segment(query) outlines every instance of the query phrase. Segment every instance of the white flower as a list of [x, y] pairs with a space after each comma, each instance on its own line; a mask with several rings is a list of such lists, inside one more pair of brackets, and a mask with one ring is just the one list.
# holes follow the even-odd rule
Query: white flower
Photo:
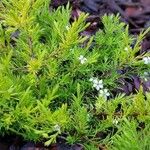
[[87, 121], [90, 121], [91, 116], [88, 114], [87, 115]]
[[86, 63], [87, 59], [82, 55], [80, 55], [79, 58], [81, 64], [82, 64]]
[[148, 72], [144, 72], [144, 76], [148, 76], [150, 74]]
[[119, 119], [114, 119], [113, 122], [113, 124], [117, 125], [119, 121], [117, 120]]
[[66, 30], [69, 30], [70, 29], [68, 25], [66, 26]]
[[125, 47], [124, 50], [127, 51], [129, 50], [128, 47]]
[[60, 131], [60, 127], [57, 123], [53, 128], [55, 129], [53, 130], [60, 132], [61, 130]]
[[150, 57], [145, 57], [143, 58], [144, 64], [149, 64], [150, 62]]
[[110, 97], [110, 92], [109, 94], [108, 89], [103, 89], [99, 91], [99, 95], [100, 97], [104, 97], [106, 100], [109, 95]]
[[141, 77], [145, 80], [143, 81], [148, 81], [149, 79], [149, 73], [148, 72], [144, 72], [143, 76]]
[[88, 80], [92, 82], [94, 82], [92, 81], [96, 78], [92, 77]]
[[92, 82], [93, 82], [93, 87], [97, 89], [95, 90], [99, 90], [98, 91], [103, 88], [103, 81], [101, 80], [96, 79], [98, 78], [92, 77], [88, 80]]
[[99, 90], [98, 91], [103, 88], [103, 81], [102, 80], [98, 80], [97, 78], [93, 80], [93, 87], [97, 89], [95, 90]]

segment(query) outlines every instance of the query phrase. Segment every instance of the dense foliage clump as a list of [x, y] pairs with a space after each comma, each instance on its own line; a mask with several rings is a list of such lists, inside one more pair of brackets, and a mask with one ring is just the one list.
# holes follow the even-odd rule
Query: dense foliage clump
[[[143, 93], [142, 89], [134, 95], [126, 96], [115, 91], [119, 85], [119, 79], [124, 78], [130, 78], [130, 75], [136, 74], [140, 76], [149, 71], [150, 58], [148, 53], [137, 55], [140, 50], [140, 45], [142, 40], [149, 30], [143, 31], [136, 40], [128, 32], [128, 26], [119, 21], [119, 16], [109, 16], [105, 15], [102, 19], [104, 29], [98, 31], [93, 37], [82, 36], [81, 32], [85, 30], [89, 25], [86, 21], [88, 15], [82, 14], [74, 22], [70, 22], [70, 18], [71, 10], [69, 6], [61, 7], [54, 11], [49, 11], [49, 0], [2, 0], [0, 3], [0, 116], [0, 135], [13, 134], [19, 135], [28, 140], [36, 141], [44, 140], [46, 145], [56, 142], [56, 138], [67, 132], [66, 142], [70, 144], [82, 142], [85, 148], [91, 150], [97, 149], [100, 145], [104, 144], [111, 149], [145, 149], [150, 146], [149, 138], [150, 108], [150, 97], [149, 93]], [[119, 72], [127, 68], [129, 69], [124, 73]], [[143, 146], [139, 141], [144, 139]], [[143, 129], [139, 124], [144, 124]]]

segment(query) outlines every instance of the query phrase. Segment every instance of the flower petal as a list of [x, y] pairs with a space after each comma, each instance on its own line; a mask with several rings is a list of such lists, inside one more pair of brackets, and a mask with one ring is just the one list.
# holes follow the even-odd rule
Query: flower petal
[[82, 55], [81, 55], [79, 56], [79, 60], [81, 60], [85, 57]]
[[93, 81], [94, 84], [98, 84], [98, 79], [96, 77]]

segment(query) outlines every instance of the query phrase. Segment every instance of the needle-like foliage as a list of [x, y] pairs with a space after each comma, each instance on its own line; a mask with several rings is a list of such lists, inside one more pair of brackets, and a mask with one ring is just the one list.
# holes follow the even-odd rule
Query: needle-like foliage
[[[50, 10], [49, 5], [49, 0], [1, 0], [0, 3], [0, 117], [0, 135], [14, 134], [22, 136], [25, 140], [40, 141], [45, 141], [45, 145], [49, 145], [56, 142], [57, 137], [67, 132], [66, 142], [72, 144], [76, 142], [82, 142], [86, 149], [97, 149], [102, 143], [113, 149], [121, 149], [120, 145], [121, 141], [127, 143], [127, 149], [138, 146], [136, 142], [141, 137], [145, 137], [145, 144], [142, 148], [150, 145], [147, 142], [149, 128], [148, 124], [150, 119], [149, 116], [150, 100], [149, 93], [145, 96], [141, 90], [138, 94], [129, 96], [114, 94], [114, 90], [118, 85], [118, 79], [123, 78], [128, 78], [133, 74], [140, 75], [146, 71], [149, 72], [150, 60], [148, 53], [137, 55], [140, 50], [140, 43], [149, 30], [143, 31], [136, 40], [128, 33], [128, 26], [120, 22], [119, 16], [109, 16], [105, 15], [102, 19], [104, 29], [99, 31], [91, 37], [85, 36], [81, 34], [89, 25], [86, 21], [88, 15], [83, 13], [72, 22], [70, 21], [71, 9], [69, 5], [60, 7], [56, 10]], [[145, 122], [145, 128], [137, 132], [138, 122]], [[119, 71], [126, 69], [130, 70], [124, 74], [120, 74]], [[129, 139], [133, 140], [131, 145], [128, 146]], [[127, 132], [128, 128], [132, 131]], [[111, 144], [113, 140], [115, 144]]]

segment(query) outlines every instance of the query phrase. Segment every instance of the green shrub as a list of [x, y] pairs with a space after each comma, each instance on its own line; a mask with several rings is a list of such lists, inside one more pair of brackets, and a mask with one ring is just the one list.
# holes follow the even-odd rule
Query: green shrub
[[[89, 25], [85, 20], [89, 16], [83, 13], [74, 22], [70, 23], [70, 18], [71, 10], [69, 6], [64, 7], [60, 7], [56, 10], [49, 10], [49, 0], [8, 0], [2, 0], [0, 3], [0, 116], [0, 135], [13, 134], [21, 135], [26, 140], [38, 141], [45, 139], [45, 145], [49, 145], [54, 142], [56, 142], [56, 138], [64, 132], [68, 134], [67, 142], [71, 144], [82, 141], [85, 145], [86, 149], [95, 148], [100, 144], [104, 144], [109, 145], [111, 138], [115, 141], [120, 142], [125, 141], [124, 132], [128, 127], [124, 123], [124, 119], [132, 119], [131, 126], [133, 125], [133, 133], [140, 135], [135, 131], [136, 118], [140, 121], [145, 122], [149, 122], [149, 95], [145, 101], [143, 93], [126, 97], [127, 96], [120, 96], [114, 97], [113, 91], [117, 86], [117, 80], [122, 77], [128, 78], [131, 74], [141, 74], [149, 70], [149, 54], [136, 55], [140, 48], [140, 43], [149, 30], [144, 31], [139, 35], [133, 48], [131, 46], [135, 39], [129, 35], [127, 26], [119, 21], [119, 16], [109, 16], [105, 15], [102, 19], [104, 25], [104, 29], [97, 32], [97, 34], [91, 37], [83, 36], [80, 33], [86, 29]], [[116, 118], [115, 112], [118, 105], [122, 105], [123, 114]], [[127, 67], [132, 68], [125, 74], [119, 74], [117, 70], [121, 70]], [[102, 132], [108, 135], [103, 138], [97, 135]], [[116, 119], [119, 119], [119, 125], [114, 125]], [[141, 134], [147, 136], [145, 129]], [[138, 112], [135, 119], [131, 117]], [[120, 130], [116, 133], [114, 131], [116, 128]], [[110, 126], [113, 129], [109, 130]], [[120, 134], [118, 136], [113, 134]]]

